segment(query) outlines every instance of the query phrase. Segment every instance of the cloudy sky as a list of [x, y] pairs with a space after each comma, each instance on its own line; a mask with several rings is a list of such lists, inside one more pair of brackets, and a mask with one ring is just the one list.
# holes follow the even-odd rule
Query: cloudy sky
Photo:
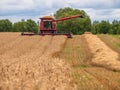
[[92, 21], [97, 20], [101, 21], [102, 20], [107, 20], [111, 21], [115, 19], [120, 20], [120, 0], [0, 0], [0, 19], [9, 19], [13, 22], [20, 21], [18, 20], [24, 19], [28, 19], [30, 18], [37, 21], [39, 20], [38, 18], [45, 15], [53, 15], [53, 13], [60, 8], [66, 7], [70, 7], [75, 8], [82, 10], [85, 10], [92, 20]]

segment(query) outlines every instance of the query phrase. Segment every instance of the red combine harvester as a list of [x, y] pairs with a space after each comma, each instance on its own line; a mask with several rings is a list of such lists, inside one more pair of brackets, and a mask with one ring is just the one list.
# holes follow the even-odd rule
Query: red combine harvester
[[57, 33], [57, 31], [56, 26], [57, 22], [64, 21], [70, 19], [76, 18], [80, 17], [78, 18], [83, 18], [83, 16], [81, 15], [75, 15], [77, 16], [72, 16], [64, 18], [56, 19], [55, 19], [51, 16], [45, 16], [41, 18], [39, 19], [41, 19], [40, 24], [40, 32], [38, 34], [32, 33], [26, 33], [22, 32], [21, 35], [65, 35], [69, 38], [72, 38], [72, 34], [70, 33]]

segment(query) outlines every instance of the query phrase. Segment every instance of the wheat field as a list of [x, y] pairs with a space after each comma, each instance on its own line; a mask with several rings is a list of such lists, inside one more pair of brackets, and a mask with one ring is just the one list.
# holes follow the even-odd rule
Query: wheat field
[[0, 90], [65, 90], [70, 89], [69, 86], [71, 80], [70, 67], [69, 65], [59, 58], [54, 58], [54, 55], [60, 51], [64, 45], [66, 41], [67, 37], [65, 36], [21, 36], [20, 33], [0, 33]]

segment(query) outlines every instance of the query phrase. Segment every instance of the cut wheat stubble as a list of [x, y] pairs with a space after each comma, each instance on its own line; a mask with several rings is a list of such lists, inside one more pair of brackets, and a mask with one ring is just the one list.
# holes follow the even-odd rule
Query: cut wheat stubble
[[[9, 52], [13, 53], [15, 53], [16, 56], [14, 58], [14, 54], [9, 54], [8, 51], [6, 51], [4, 53], [1, 60], [0, 61], [1, 62], [0, 67], [0, 88], [3, 90], [11, 89], [12, 90], [22, 90], [20, 89], [29, 90], [37, 90], [35, 89], [42, 90], [50, 90], [54, 89], [61, 90], [67, 89], [69, 87], [70, 79], [71, 81], [70, 74], [70, 66], [63, 62], [63, 60], [56, 58], [52, 58], [53, 54], [60, 51], [62, 48], [67, 38], [64, 36], [46, 36], [40, 37], [40, 42], [38, 42], [39, 39], [37, 35], [36, 37], [30, 37], [34, 39], [24, 39], [25, 45], [20, 46], [17, 48], [16, 46], [15, 49], [17, 49], [19, 53], [19, 50], [24, 46], [26, 47], [24, 51], [20, 51], [19, 55], [17, 57], [16, 50], [14, 50], [14, 47], [12, 47], [13, 51], [11, 49]], [[19, 37], [21, 38], [28, 38], [26, 37]], [[12, 55], [12, 57], [13, 58], [9, 58], [11, 55]], [[37, 37], [37, 40], [35, 41], [35, 38]], [[30, 50], [28, 49], [33, 48]], [[33, 40], [34, 44], [32, 42]], [[32, 44], [34, 46], [31, 46]], [[22, 43], [23, 39], [21, 42]], [[31, 45], [29, 45], [30, 43]]]

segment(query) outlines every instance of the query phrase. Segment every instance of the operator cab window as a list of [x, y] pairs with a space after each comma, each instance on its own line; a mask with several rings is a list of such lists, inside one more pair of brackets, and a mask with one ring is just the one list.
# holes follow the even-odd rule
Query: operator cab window
[[44, 21], [44, 28], [48, 29], [52, 29], [52, 22], [48, 21]]

